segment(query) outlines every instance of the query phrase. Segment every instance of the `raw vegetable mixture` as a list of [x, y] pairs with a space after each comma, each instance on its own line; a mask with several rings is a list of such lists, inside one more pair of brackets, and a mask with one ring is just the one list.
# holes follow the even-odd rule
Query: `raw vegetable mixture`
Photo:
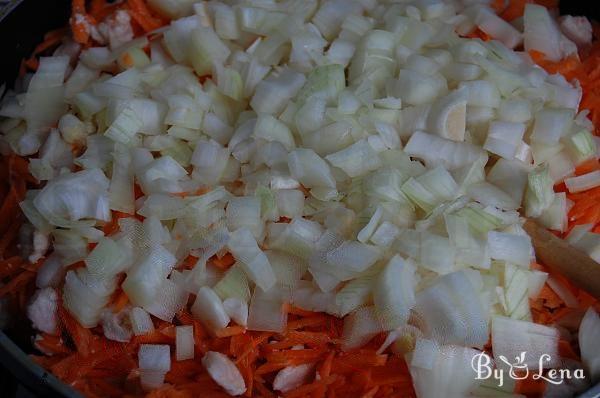
[[[23, 323], [25, 313], [35, 330], [33, 359], [88, 397], [214, 397], [353, 397], [570, 396], [589, 387], [600, 378], [600, 322], [597, 301], [536, 262], [530, 239], [520, 225], [530, 217], [600, 261], [600, 170], [598, 158], [600, 119], [600, 48], [591, 23], [583, 17], [558, 17], [556, 1], [410, 0], [399, 2], [368, 0], [230, 0], [216, 1], [172, 0], [72, 1], [71, 29], [50, 32], [22, 66], [21, 77], [2, 99], [0, 133], [0, 297], [4, 323]], [[526, 351], [522, 363], [536, 369], [542, 354], [551, 355], [544, 368], [585, 369], [586, 378], [556, 384], [534, 379], [476, 380], [470, 362], [481, 351], [513, 361]]]

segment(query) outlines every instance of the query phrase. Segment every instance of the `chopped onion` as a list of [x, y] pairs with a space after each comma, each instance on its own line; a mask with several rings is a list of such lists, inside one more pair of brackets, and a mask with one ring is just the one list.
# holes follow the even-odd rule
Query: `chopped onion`
[[417, 294], [415, 310], [426, 326], [426, 335], [443, 344], [448, 344], [452, 343], [478, 347], [482, 347], [488, 341], [488, 316], [478, 292], [465, 271], [458, 271], [439, 278], [436, 283]]
[[227, 301], [228, 298], [239, 298], [241, 301], [248, 302], [250, 298], [250, 291], [248, 281], [245, 273], [240, 264], [234, 264], [225, 274], [219, 282], [214, 286], [214, 290], [223, 300]]
[[248, 330], [265, 331], [280, 333], [284, 331], [287, 321], [287, 313], [283, 300], [282, 302], [281, 294], [277, 288], [273, 288], [266, 292], [259, 288], [255, 288], [250, 304], [248, 316]]
[[224, 300], [223, 304], [225, 311], [230, 318], [239, 325], [246, 326], [248, 321], [248, 304], [236, 297], [231, 297]]
[[594, 171], [589, 173], [578, 176], [565, 179], [565, 184], [569, 192], [573, 193], [585, 191], [589, 189], [594, 188], [600, 185], [600, 171]]
[[221, 353], [212, 351], [208, 351], [202, 359], [202, 363], [213, 380], [219, 385], [229, 394], [233, 396], [237, 396], [243, 394], [246, 390], [244, 379], [236, 366], [228, 357]]
[[595, 383], [600, 377], [600, 362], [597, 342], [600, 335], [600, 318], [592, 306], [586, 312], [579, 327], [578, 337], [581, 356], [582, 360], [586, 367], [586, 369], [589, 373], [592, 383]]
[[[410, 309], [414, 305], [415, 301], [413, 288], [415, 283], [414, 276], [415, 269], [414, 265], [407, 261], [396, 255], [390, 261], [382, 272], [378, 277], [373, 290], [373, 299], [377, 313], [378, 318], [384, 330], [392, 330], [402, 325], [407, 321]], [[396, 286], [399, 281], [402, 286]]]
[[137, 336], [146, 334], [154, 330], [154, 326], [151, 318], [149, 314], [143, 309], [139, 307], [133, 307], [129, 313], [130, 321], [133, 333]]
[[[554, 328], [530, 322], [497, 316], [492, 319], [492, 340], [494, 341], [493, 350], [494, 357], [499, 367], [506, 368], [504, 361], [498, 360], [503, 357], [511, 363], [517, 358], [521, 358], [520, 365], [539, 368], [541, 364], [545, 368], [550, 368], [556, 366], [559, 360], [558, 349], [559, 332]], [[542, 355], [549, 359], [549, 361], [539, 362]], [[524, 351], [525, 353], [524, 357], [520, 357]]]
[[184, 325], [182, 326], [178, 326], [175, 328], [176, 346], [176, 360], [181, 361], [195, 358], [194, 357], [194, 327], [191, 325], [188, 326]]
[[138, 355], [139, 366], [141, 373], [142, 388], [150, 389], [158, 388], [163, 385], [164, 376], [171, 368], [170, 348], [169, 345], [141, 344], [139, 348]]
[[410, 372], [417, 395], [421, 397], [456, 396], [469, 396], [479, 383], [471, 364], [480, 351], [470, 348], [452, 345], [438, 346], [435, 342], [425, 339], [417, 339], [411, 361]]
[[345, 317], [344, 321], [342, 349], [346, 351], [362, 346], [372, 338], [383, 330], [383, 327], [379, 324], [377, 312], [374, 306], [360, 307], [356, 311]]
[[263, 289], [269, 289], [275, 284], [276, 280], [274, 273], [267, 257], [258, 247], [256, 240], [248, 228], [242, 227], [232, 233], [228, 245], [229, 249], [235, 258], [240, 261], [242, 267], [250, 279], [254, 281], [257, 285]]

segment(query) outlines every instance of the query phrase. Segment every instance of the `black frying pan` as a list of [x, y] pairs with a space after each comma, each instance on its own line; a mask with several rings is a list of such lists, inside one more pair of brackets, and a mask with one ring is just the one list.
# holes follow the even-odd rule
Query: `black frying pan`
[[[66, 26], [70, 12], [70, 0], [13, 0], [11, 1], [0, 1], [0, 7], [4, 6], [0, 12], [0, 71], [0, 84], [5, 83], [10, 87], [17, 75], [21, 59], [29, 57], [37, 43], [41, 42], [45, 33], [50, 30]], [[31, 352], [31, 346], [28, 335], [0, 332], [0, 362], [4, 368], [9, 370], [22, 384], [38, 397], [62, 397], [69, 398], [82, 397], [77, 392], [31, 361], [25, 352]], [[600, 6], [596, 0], [563, 0], [561, 4], [561, 14], [584, 15], [600, 21]], [[600, 398], [600, 384], [578, 397], [581, 398]]]

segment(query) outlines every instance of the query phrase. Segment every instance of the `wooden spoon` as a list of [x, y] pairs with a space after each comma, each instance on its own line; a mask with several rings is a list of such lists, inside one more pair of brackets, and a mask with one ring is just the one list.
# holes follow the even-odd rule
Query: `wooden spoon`
[[572, 246], [566, 241], [557, 237], [543, 227], [541, 227], [531, 220], [527, 220], [523, 226], [531, 238], [538, 259], [547, 267], [565, 276], [578, 287], [586, 291], [597, 299], [600, 299], [600, 264], [595, 261], [582, 251]]

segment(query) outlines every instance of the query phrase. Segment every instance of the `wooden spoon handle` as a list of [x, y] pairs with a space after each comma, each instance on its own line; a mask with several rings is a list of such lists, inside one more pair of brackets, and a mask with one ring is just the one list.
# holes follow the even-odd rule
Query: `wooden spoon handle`
[[544, 228], [539, 226], [533, 221], [527, 220], [523, 226], [530, 236], [538, 259], [547, 267], [565, 276], [578, 287], [586, 291], [598, 299], [600, 299], [600, 264], [596, 262], [585, 253], [572, 246], [566, 241], [557, 237]]

